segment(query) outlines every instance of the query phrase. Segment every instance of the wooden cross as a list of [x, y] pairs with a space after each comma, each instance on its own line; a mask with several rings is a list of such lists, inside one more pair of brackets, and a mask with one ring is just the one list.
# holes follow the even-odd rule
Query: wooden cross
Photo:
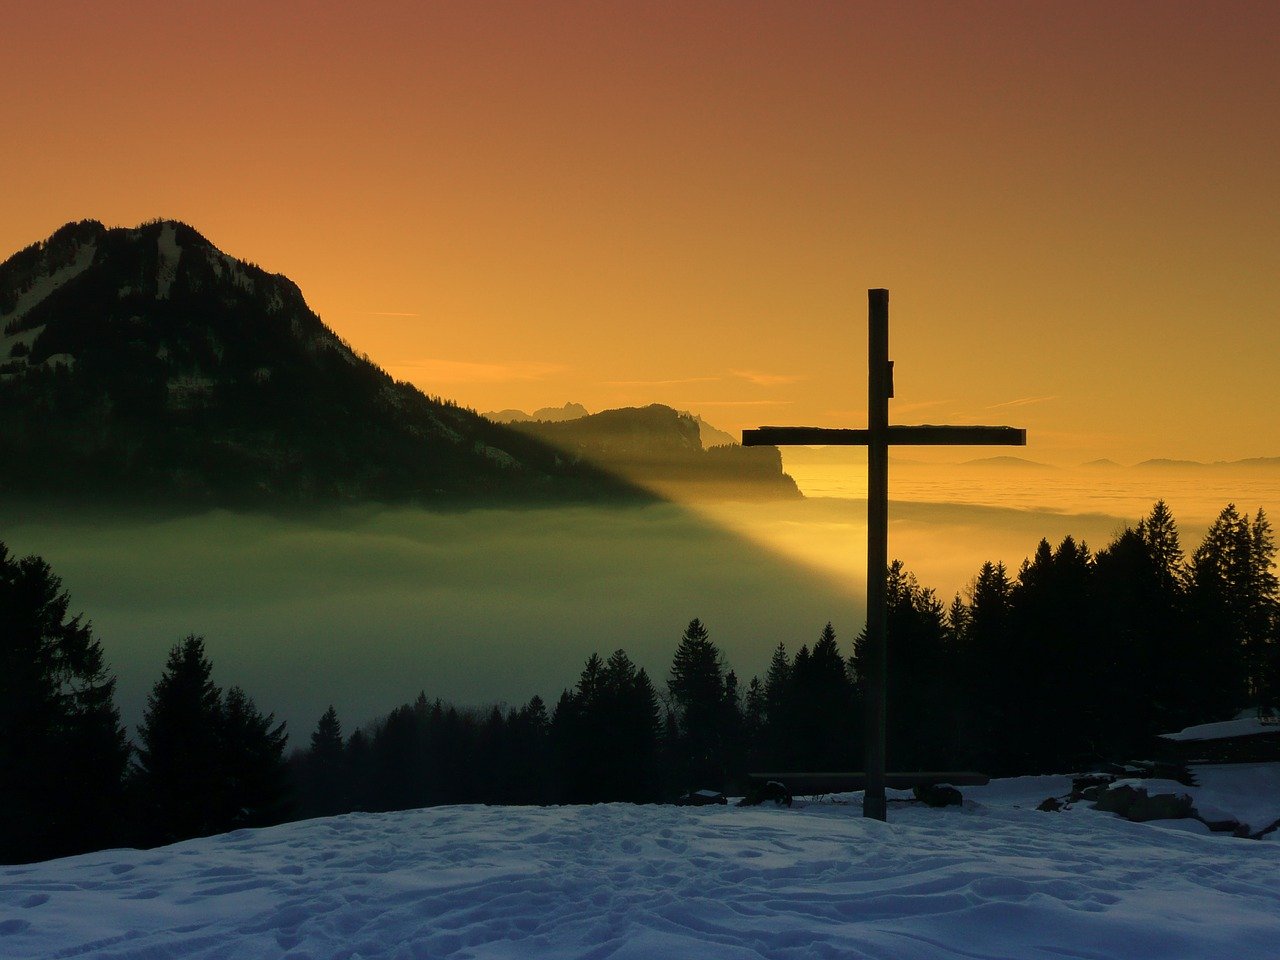
[[888, 289], [869, 289], [868, 429], [835, 429], [800, 427], [765, 427], [743, 431], [743, 445], [856, 445], [868, 447], [867, 540], [867, 618], [865, 651], [866, 725], [866, 784], [863, 815], [883, 821], [887, 819], [885, 791], [885, 736], [887, 593], [888, 446], [893, 445], [1026, 445], [1026, 430], [1003, 426], [890, 426], [888, 422], [888, 400], [893, 397], [892, 364], [888, 356]]

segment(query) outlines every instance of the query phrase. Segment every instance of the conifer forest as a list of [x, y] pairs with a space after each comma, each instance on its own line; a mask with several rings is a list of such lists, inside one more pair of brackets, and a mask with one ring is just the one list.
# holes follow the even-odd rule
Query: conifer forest
[[[324, 712], [311, 731], [288, 731], [245, 690], [214, 684], [213, 666], [198, 633], [177, 640], [158, 672], [142, 722], [129, 738], [116, 708], [108, 654], [86, 620], [73, 615], [59, 576], [39, 556], [15, 557], [0, 543], [0, 783], [0, 863], [26, 862], [121, 845], [149, 846], [246, 827], [354, 811], [385, 811], [453, 803], [524, 804], [667, 802], [698, 788], [741, 794], [753, 770], [850, 771], [862, 769], [860, 637], [838, 637], [817, 610], [812, 641], [794, 650], [779, 642], [768, 664], [730, 665], [709, 623], [673, 624], [671, 663], [654, 676], [622, 650], [600, 649], [560, 691], [519, 705], [463, 706], [435, 699], [423, 677], [421, 694], [372, 720]], [[1265, 514], [1223, 509], [1199, 545], [1187, 553], [1168, 507], [1159, 501], [1145, 518], [1096, 551], [1069, 536], [1056, 545], [1043, 540], [1017, 571], [986, 562], [963, 594], [947, 600], [919, 582], [900, 560], [889, 565], [888, 757], [895, 770], [970, 769], [997, 776], [1068, 771], [1150, 755], [1156, 735], [1280, 702], [1280, 602], [1274, 533]]]

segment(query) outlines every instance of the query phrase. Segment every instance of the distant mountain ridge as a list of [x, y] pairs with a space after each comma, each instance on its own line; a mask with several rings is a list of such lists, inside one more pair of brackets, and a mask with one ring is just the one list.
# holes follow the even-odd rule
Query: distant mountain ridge
[[[1225, 470], [1230, 469], [1265, 471], [1280, 470], [1280, 457], [1256, 457], [1231, 461], [1217, 461], [1210, 463], [1189, 460], [1155, 459], [1127, 465], [1105, 458], [1072, 465], [1052, 464], [1011, 456], [1000, 456], [958, 461], [931, 461], [926, 465], [896, 451], [891, 462], [896, 466], [913, 466], [918, 465], [962, 467], [975, 469], [1056, 471], [1063, 470], [1116, 471], [1161, 469], [1179, 471]], [[822, 446], [816, 447], [787, 447], [785, 453], [786, 460], [794, 464], [816, 465], [857, 464], [865, 461], [865, 450], [857, 447]]]
[[1280, 457], [1255, 457], [1238, 460], [1205, 462], [1175, 459], [1154, 459], [1143, 461], [1135, 465], [1138, 468], [1199, 469], [1235, 468], [1258, 469], [1280, 469]]
[[[553, 407], [540, 408], [531, 414], [515, 409], [487, 412], [481, 415], [496, 422], [509, 424], [539, 421], [544, 422], [561, 422], [583, 418], [591, 415], [584, 405], [570, 402], [559, 408]], [[681, 415], [691, 417], [698, 427], [701, 443], [704, 449], [724, 445], [739, 445], [738, 440], [732, 435], [713, 426], [699, 415], [686, 411], [676, 411]]]
[[776, 447], [744, 447], [732, 444], [705, 447], [699, 418], [658, 403], [644, 407], [616, 409], [562, 421], [530, 420], [511, 424], [516, 430], [527, 432], [572, 456], [587, 459], [645, 487], [674, 498], [761, 499], [793, 499], [802, 497], [793, 479], [783, 471], [781, 455]]
[[546, 407], [536, 410], [531, 414], [515, 409], [508, 409], [483, 413], [484, 417], [495, 422], [507, 424], [511, 423], [537, 421], [556, 422], [581, 418], [590, 415], [586, 407], [576, 403], [568, 402], [562, 407]]
[[1030, 470], [1054, 470], [1059, 469], [1051, 465], [1015, 456], [997, 456], [973, 459], [961, 462], [958, 466], [969, 467]]
[[739, 440], [732, 435], [715, 427], [707, 422], [699, 415], [688, 413], [687, 415], [692, 416], [699, 429], [700, 436], [703, 446], [708, 449], [717, 446], [740, 446]]
[[323, 325], [292, 281], [222, 253], [189, 225], [160, 220], [132, 228], [111, 228], [93, 220], [70, 223], [0, 265], [0, 493], [217, 503], [356, 500], [474, 501], [493, 498], [524, 501], [645, 497], [637, 488], [582, 461], [574, 462], [535, 439], [394, 380]]

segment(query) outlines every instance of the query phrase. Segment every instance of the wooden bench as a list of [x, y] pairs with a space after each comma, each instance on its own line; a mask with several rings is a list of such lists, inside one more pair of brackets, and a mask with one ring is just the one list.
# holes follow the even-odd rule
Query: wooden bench
[[[771, 781], [783, 784], [790, 795], [801, 796], [837, 793], [866, 789], [866, 772], [792, 772], [749, 773], [748, 777], [754, 784], [762, 785]], [[921, 771], [917, 772], [890, 772], [885, 774], [885, 786], [891, 789], [909, 789], [942, 785], [961, 786], [981, 786], [990, 782], [987, 775], [971, 771]]]

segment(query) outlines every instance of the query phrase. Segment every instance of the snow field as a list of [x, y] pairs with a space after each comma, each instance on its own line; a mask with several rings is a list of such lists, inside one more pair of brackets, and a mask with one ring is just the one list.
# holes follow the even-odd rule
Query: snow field
[[80, 274], [93, 263], [96, 252], [96, 244], [91, 243], [78, 247], [73, 262], [51, 273], [36, 279], [19, 297], [12, 310], [7, 313], [0, 312], [0, 329], [11, 322], [19, 320], [67, 282]]
[[964, 809], [935, 810], [891, 802], [889, 825], [861, 819], [857, 804], [810, 804], [796, 809], [609, 805], [551, 808], [445, 807], [386, 814], [357, 814], [200, 839], [150, 851], [117, 850], [31, 865], [0, 868], [0, 955], [9, 958], [389, 958], [763, 958], [1123, 958], [1274, 958], [1280, 954], [1280, 862], [1276, 844], [1202, 835], [1125, 821], [1084, 809], [1046, 815], [1029, 806], [1070, 786], [1066, 778], [1024, 778], [973, 791]]
[[157, 268], [157, 290], [156, 299], [161, 300], [168, 300], [173, 282], [176, 278], [182, 250], [177, 242], [175, 222], [165, 222], [162, 226], [157, 238], [158, 263]]

